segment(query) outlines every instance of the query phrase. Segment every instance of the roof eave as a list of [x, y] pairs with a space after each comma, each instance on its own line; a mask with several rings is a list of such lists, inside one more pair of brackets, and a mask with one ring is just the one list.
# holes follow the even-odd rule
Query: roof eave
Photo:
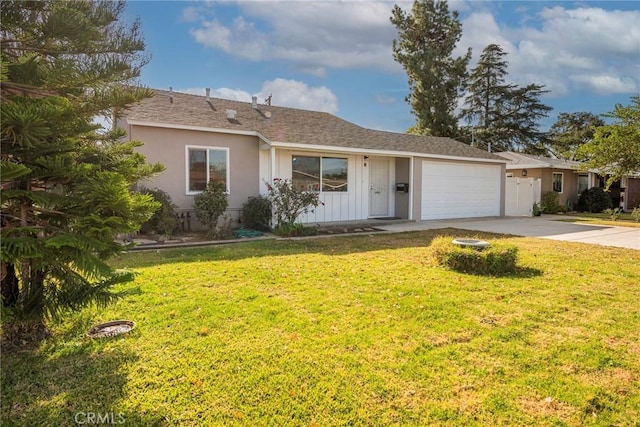
[[354, 154], [375, 155], [383, 156], [406, 157], [420, 157], [447, 160], [457, 160], [492, 163], [506, 163], [506, 160], [461, 156], [444, 155], [424, 153], [408, 151], [399, 151], [361, 148], [343, 147], [327, 145], [293, 143], [277, 141], [272, 141], [271, 145], [276, 148], [280, 148], [295, 149], [303, 151], [313, 151], [334, 152]]

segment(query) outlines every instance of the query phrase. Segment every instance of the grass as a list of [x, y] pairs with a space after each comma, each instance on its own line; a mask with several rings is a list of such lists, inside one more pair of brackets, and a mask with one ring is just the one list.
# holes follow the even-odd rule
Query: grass
[[[140, 291], [105, 310], [87, 309], [52, 327], [56, 336], [33, 350], [2, 354], [2, 425], [74, 425], [75, 414], [105, 414], [128, 425], [272, 425], [285, 426], [380, 425], [634, 425], [640, 418], [640, 251], [527, 238], [517, 238], [449, 230], [292, 240], [274, 240], [201, 248], [128, 253], [114, 262], [139, 272], [134, 285]], [[506, 242], [519, 248], [519, 268], [513, 275], [494, 277], [461, 274], [431, 265], [429, 243], [439, 234]], [[137, 327], [128, 336], [91, 341], [84, 336], [91, 324], [120, 318], [135, 320]]]
[[630, 212], [621, 213], [617, 220], [612, 220], [610, 215], [602, 213], [596, 213], [580, 212], [582, 213], [571, 214], [571, 216], [558, 220], [565, 222], [570, 222], [590, 224], [595, 225], [616, 226], [640, 228], [640, 222], [638, 222], [632, 217]]

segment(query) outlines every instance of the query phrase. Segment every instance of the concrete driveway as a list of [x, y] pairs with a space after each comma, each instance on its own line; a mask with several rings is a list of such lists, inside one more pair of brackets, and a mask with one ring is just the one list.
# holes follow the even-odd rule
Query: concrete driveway
[[594, 225], [558, 221], [568, 217], [548, 216], [544, 215], [539, 217], [519, 217], [483, 218], [422, 221], [384, 225], [376, 225], [377, 228], [389, 231], [410, 231], [430, 229], [453, 228], [550, 239], [564, 241], [578, 242], [640, 250], [640, 228]]

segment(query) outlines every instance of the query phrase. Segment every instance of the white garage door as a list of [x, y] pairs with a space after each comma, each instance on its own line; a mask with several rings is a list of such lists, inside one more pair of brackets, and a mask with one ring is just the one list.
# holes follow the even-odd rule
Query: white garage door
[[500, 165], [469, 164], [433, 161], [422, 161], [422, 191], [421, 220], [494, 216], [499, 216], [501, 196], [500, 192], [502, 176]]

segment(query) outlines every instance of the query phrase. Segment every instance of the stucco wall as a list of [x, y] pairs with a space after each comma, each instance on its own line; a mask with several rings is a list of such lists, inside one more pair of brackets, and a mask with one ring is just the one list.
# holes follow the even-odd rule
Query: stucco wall
[[[527, 173], [526, 178], [536, 178], [541, 179], [541, 189], [542, 195], [553, 190], [553, 173], [563, 173], [563, 191], [559, 197], [559, 202], [561, 206], [566, 206], [567, 200], [571, 200], [574, 207], [577, 205], [578, 200], [578, 196], [577, 192], [578, 188], [578, 174], [575, 170], [567, 169], [536, 168], [538, 169], [526, 169]], [[514, 177], [518, 178], [522, 177], [522, 169], [509, 169], [506, 173], [512, 173]]]
[[229, 148], [229, 207], [226, 213], [233, 218], [237, 218], [243, 205], [249, 197], [259, 194], [259, 183], [258, 138], [254, 136], [248, 136], [216, 133], [200, 131], [141, 126], [131, 126], [129, 132], [131, 139], [142, 141], [145, 145], [137, 149], [152, 163], [159, 162], [165, 165], [166, 169], [162, 174], [151, 181], [142, 183], [145, 187], [154, 188], [159, 188], [167, 192], [180, 210], [193, 210], [194, 196], [187, 194], [186, 183], [186, 146], [217, 147]]
[[640, 207], [640, 178], [628, 178], [628, 185], [625, 191], [625, 208], [628, 210], [633, 210], [634, 207]]

